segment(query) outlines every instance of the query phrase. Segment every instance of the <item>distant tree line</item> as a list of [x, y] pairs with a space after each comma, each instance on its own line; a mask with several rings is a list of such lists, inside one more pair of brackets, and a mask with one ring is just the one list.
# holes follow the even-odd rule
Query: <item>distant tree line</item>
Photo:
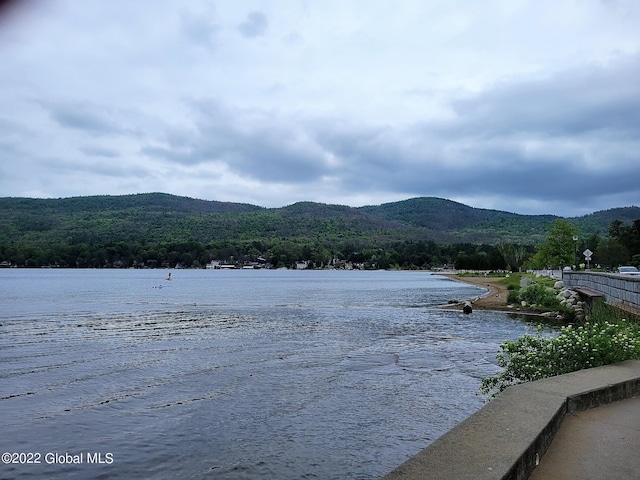
[[543, 268], [578, 264], [582, 263], [582, 252], [587, 248], [594, 252], [593, 262], [609, 269], [622, 264], [640, 265], [640, 220], [635, 220], [630, 226], [618, 221], [613, 221], [605, 239], [593, 234], [587, 238], [581, 238], [575, 226], [560, 218], [550, 229], [546, 242], [537, 246], [502, 243], [497, 245], [464, 243], [444, 244], [431, 241], [409, 241], [381, 244], [367, 238], [337, 242], [324, 239], [307, 240], [299, 239], [199, 242], [163, 242], [123, 241], [104, 243], [77, 242], [70, 238], [66, 243], [14, 242], [0, 244], [0, 265], [26, 267], [97, 268], [173, 268], [177, 265], [187, 268], [203, 268], [213, 260], [241, 264], [258, 261], [273, 268], [290, 267], [301, 261], [307, 262], [309, 268], [321, 268], [338, 260], [352, 263], [367, 269], [427, 269], [451, 265], [458, 269], [481, 270], [518, 270], [524, 268]]
[[309, 268], [320, 268], [338, 260], [353, 263], [369, 269], [424, 269], [454, 265], [458, 268], [471, 269], [503, 269], [507, 266], [498, 247], [486, 244], [478, 245], [468, 243], [456, 244], [440, 244], [430, 241], [406, 241], [382, 246], [373, 246], [368, 242], [348, 241], [341, 244], [283, 239], [279, 241], [221, 242], [202, 243], [192, 242], [159, 243], [155, 242], [116, 242], [104, 244], [84, 243], [46, 245], [15, 243], [0, 245], [0, 262], [23, 267], [100, 268], [172, 268], [179, 264], [185, 268], [203, 268], [213, 260], [240, 264], [259, 261], [274, 268], [291, 267], [301, 261], [308, 262]]

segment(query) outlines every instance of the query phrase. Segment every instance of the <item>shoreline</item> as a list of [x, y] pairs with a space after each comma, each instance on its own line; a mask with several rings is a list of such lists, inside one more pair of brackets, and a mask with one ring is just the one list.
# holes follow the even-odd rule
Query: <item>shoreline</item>
[[505, 277], [491, 277], [482, 275], [476, 276], [461, 276], [451, 273], [439, 273], [438, 274], [456, 281], [488, 289], [487, 293], [473, 298], [461, 299], [457, 299], [458, 303], [448, 304], [442, 307], [447, 310], [460, 309], [466, 300], [472, 304], [473, 309], [516, 313], [530, 315], [540, 315], [540, 312], [529, 310], [507, 305], [508, 290], [506, 286], [496, 283], [500, 281]]

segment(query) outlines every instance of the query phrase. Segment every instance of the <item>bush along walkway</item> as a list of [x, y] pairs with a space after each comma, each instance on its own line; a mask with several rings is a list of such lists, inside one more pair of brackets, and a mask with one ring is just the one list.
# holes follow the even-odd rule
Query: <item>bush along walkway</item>
[[586, 304], [580, 298], [579, 294], [574, 290], [564, 287], [563, 281], [557, 281], [551, 286], [536, 282], [528, 277], [521, 277], [519, 288], [510, 287], [507, 303], [513, 307], [517, 306], [529, 310], [542, 312], [541, 315], [562, 320], [569, 320], [584, 321]]
[[640, 359], [640, 324], [625, 319], [618, 310], [603, 304], [597, 304], [587, 309], [584, 320], [573, 325], [563, 326], [556, 337], [547, 338], [542, 335], [542, 328], [534, 335], [525, 335], [513, 342], [506, 342], [501, 345], [501, 352], [497, 354], [498, 365], [504, 369], [495, 375], [483, 379], [481, 389], [482, 393], [494, 396], [500, 393], [508, 386], [563, 374], [578, 370], [616, 363], [626, 360]]

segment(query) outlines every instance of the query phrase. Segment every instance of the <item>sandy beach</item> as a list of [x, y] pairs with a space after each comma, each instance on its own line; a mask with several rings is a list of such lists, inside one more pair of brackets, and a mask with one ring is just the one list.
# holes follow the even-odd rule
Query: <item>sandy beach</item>
[[[440, 274], [452, 278], [450, 279], [490, 289], [488, 293], [478, 298], [467, 298], [455, 299], [462, 301], [472, 301], [472, 307], [475, 309], [486, 310], [509, 311], [518, 311], [518, 308], [509, 307], [507, 304], [508, 291], [506, 286], [497, 284], [504, 277], [467, 276], [459, 276], [455, 274]], [[459, 304], [451, 304], [444, 308], [457, 309], [462, 308]]]

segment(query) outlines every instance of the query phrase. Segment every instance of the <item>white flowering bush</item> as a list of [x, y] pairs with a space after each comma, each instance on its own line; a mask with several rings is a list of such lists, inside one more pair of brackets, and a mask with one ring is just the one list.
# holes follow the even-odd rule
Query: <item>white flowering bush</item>
[[610, 364], [632, 359], [640, 359], [640, 325], [614, 316], [605, 306], [593, 310], [585, 322], [577, 326], [563, 326], [558, 336], [551, 338], [544, 338], [540, 327], [536, 335], [525, 335], [514, 342], [506, 342], [501, 345], [501, 351], [497, 356], [499, 366], [504, 367], [502, 371], [493, 376], [483, 379], [481, 389], [483, 393], [495, 396], [508, 386], [584, 369]]

